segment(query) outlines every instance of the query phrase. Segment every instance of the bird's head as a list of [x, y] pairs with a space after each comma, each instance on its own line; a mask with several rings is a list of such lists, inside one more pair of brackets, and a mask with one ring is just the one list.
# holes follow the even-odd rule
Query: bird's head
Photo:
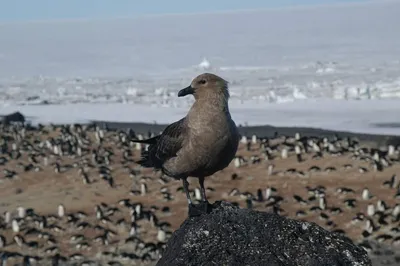
[[197, 99], [204, 98], [209, 98], [222, 97], [227, 100], [229, 97], [228, 82], [222, 78], [214, 74], [209, 73], [205, 73], [200, 75], [193, 79], [191, 85], [179, 91], [178, 97], [182, 97], [191, 94]]

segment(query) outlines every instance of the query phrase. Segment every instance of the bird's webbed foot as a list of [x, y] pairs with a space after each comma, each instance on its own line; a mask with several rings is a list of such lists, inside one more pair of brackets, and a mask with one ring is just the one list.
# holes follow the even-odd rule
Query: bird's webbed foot
[[212, 209], [212, 205], [207, 201], [202, 201], [198, 204], [189, 204], [189, 217], [194, 217], [210, 213]]

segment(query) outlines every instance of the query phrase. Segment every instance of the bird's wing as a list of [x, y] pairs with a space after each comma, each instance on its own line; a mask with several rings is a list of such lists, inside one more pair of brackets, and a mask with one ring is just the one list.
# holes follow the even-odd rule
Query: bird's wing
[[163, 132], [160, 136], [159, 140], [158, 140], [156, 145], [154, 145], [156, 150], [156, 156], [161, 159], [167, 159], [176, 156], [176, 154], [182, 147], [183, 141], [187, 130], [185, 118], [180, 120], [169, 125]]
[[150, 144], [148, 148], [147, 152], [143, 153], [142, 159], [138, 162], [144, 166], [154, 167], [157, 168], [161, 168], [163, 163], [170, 158], [176, 156], [177, 152], [182, 148], [184, 137], [187, 131], [186, 122], [185, 118], [182, 119], [173, 123], [166, 127], [162, 134], [155, 137], [151, 139], [147, 142], [146, 140], [142, 142]]

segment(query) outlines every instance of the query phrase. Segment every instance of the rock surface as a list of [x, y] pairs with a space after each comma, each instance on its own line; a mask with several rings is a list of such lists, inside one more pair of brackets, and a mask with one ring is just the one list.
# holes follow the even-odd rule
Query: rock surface
[[369, 253], [372, 263], [373, 266], [399, 266], [400, 264], [400, 247], [398, 246], [390, 246], [386, 244], [370, 240], [371, 241], [365, 241], [367, 242], [370, 249]]
[[247, 209], [241, 209], [227, 202], [216, 202], [211, 213], [201, 216], [188, 218], [172, 236], [162, 257], [157, 264], [158, 266], [167, 265], [186, 265], [244, 265], [315, 266], [331, 266], [340, 265], [353, 266], [371, 265], [371, 261], [364, 249], [354, 244], [347, 238], [341, 235], [328, 232], [316, 224], [288, 219], [272, 213], [259, 212]]
[[15, 113], [8, 114], [1, 117], [1, 122], [6, 125], [10, 124], [11, 123], [23, 123], [25, 122], [25, 118], [23, 114], [19, 112], [13, 112]]

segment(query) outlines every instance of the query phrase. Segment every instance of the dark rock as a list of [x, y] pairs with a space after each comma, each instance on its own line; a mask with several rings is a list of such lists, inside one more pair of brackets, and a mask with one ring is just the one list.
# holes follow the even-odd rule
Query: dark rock
[[329, 232], [313, 223], [303, 222], [282, 217], [276, 214], [238, 208], [227, 202], [216, 202], [211, 213], [186, 219], [179, 229], [175, 231], [168, 243], [162, 258], [158, 261], [157, 266], [168, 265], [186, 265], [242, 265], [317, 266], [332, 266], [371, 265], [370, 259], [364, 249], [356, 245], [349, 239], [341, 235]]
[[400, 265], [400, 248], [395, 246], [391, 246], [387, 244], [378, 242], [373, 240], [368, 240], [370, 241], [366, 241], [372, 249], [369, 253], [372, 263], [373, 266], [381, 266], [385, 265], [390, 266], [396, 266]]
[[1, 120], [3, 124], [7, 125], [11, 123], [25, 123], [25, 119], [24, 115], [19, 112], [15, 112], [7, 115], [4, 115]]

